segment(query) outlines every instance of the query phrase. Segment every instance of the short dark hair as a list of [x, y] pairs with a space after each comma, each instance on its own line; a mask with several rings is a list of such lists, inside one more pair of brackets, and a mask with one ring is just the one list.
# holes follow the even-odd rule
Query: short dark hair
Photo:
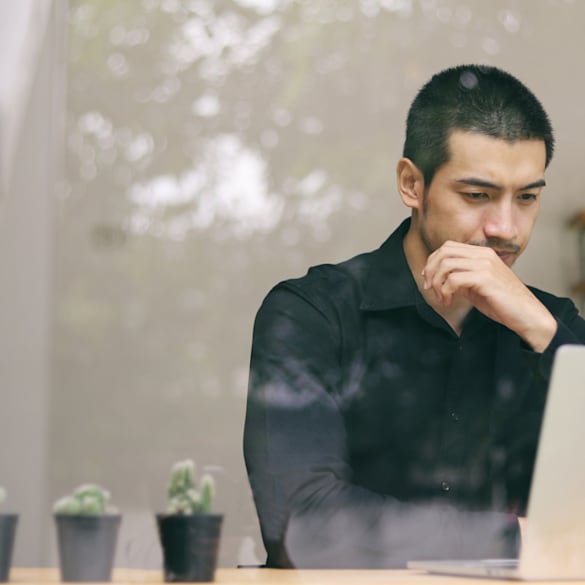
[[554, 147], [553, 131], [548, 117], [541, 103], [527, 87], [511, 74], [495, 67], [471, 64], [454, 67], [437, 73], [424, 85], [415, 98], [408, 113], [403, 156], [410, 159], [423, 174], [427, 188], [438, 168], [449, 160], [448, 139], [453, 129], [480, 133], [512, 142], [518, 140], [535, 139], [544, 140], [547, 166], [552, 158]]

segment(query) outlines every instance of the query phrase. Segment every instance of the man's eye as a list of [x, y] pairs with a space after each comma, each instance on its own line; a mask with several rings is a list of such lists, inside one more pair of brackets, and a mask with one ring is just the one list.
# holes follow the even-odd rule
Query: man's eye
[[522, 202], [531, 202], [536, 200], [537, 199], [537, 195], [532, 193], [524, 193], [519, 196], [519, 197]]
[[487, 193], [483, 192], [469, 192], [465, 193], [465, 195], [468, 199], [475, 200], [483, 200], [488, 198], [489, 197]]

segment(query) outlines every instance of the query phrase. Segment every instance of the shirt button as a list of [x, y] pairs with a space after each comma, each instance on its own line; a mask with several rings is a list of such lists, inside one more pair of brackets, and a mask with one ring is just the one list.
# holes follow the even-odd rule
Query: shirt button
[[447, 492], [449, 491], [451, 486], [450, 486], [449, 482], [445, 481], [442, 481], [441, 484], [441, 490], [445, 492]]
[[454, 411], [451, 411], [450, 414], [451, 417], [454, 422], [459, 422], [460, 418], [458, 414]]

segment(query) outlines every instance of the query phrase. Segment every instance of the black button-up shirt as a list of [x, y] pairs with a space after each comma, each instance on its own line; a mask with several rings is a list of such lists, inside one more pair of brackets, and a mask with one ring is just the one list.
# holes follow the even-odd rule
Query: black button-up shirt
[[563, 343], [585, 343], [585, 324], [571, 301], [531, 289], [558, 320], [556, 336], [543, 354], [533, 352], [517, 335], [473, 309], [466, 318], [460, 336], [422, 299], [408, 267], [402, 243], [410, 222], [406, 220], [379, 249], [339, 264], [313, 267], [304, 278], [282, 282], [269, 293], [258, 313], [254, 330], [244, 444], [246, 462], [270, 566], [357, 567], [394, 567], [414, 558], [491, 556], [509, 552], [510, 517], [525, 510], [552, 360], [556, 348]]

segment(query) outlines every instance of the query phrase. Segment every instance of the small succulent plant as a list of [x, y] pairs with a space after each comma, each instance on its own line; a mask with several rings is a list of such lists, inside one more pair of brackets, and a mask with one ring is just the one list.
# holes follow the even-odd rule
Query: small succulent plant
[[199, 513], [208, 513], [211, 511], [212, 503], [215, 492], [215, 486], [213, 478], [209, 474], [205, 474], [201, 477], [198, 490], [195, 480], [195, 465], [192, 460], [188, 459], [175, 463], [172, 468], [170, 480], [167, 492], [168, 499], [167, 510], [168, 514], [181, 514], [185, 515]]
[[94, 484], [84, 484], [75, 489], [72, 494], [66, 496], [58, 500], [54, 505], [53, 510], [55, 514], [82, 515], [94, 515], [117, 514], [118, 510], [109, 504], [110, 492], [99, 486]]

